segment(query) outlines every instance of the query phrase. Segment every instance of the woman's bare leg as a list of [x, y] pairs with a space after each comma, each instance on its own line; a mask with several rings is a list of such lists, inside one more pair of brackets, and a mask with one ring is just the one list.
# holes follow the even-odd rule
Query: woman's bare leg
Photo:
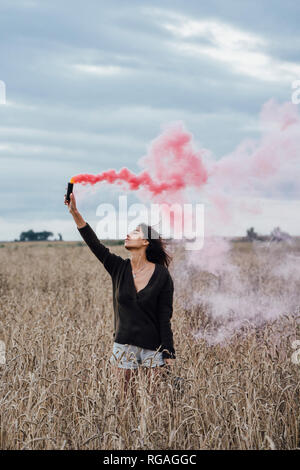
[[148, 379], [149, 393], [155, 397], [155, 399], [156, 403], [160, 395], [159, 392], [158, 388], [161, 381], [165, 376], [166, 370], [165, 372], [165, 367], [156, 366], [154, 367], [145, 367], [143, 368]]
[[121, 393], [121, 397], [122, 403], [126, 397], [127, 397], [128, 392], [129, 387], [131, 391], [131, 396], [136, 399], [136, 377], [138, 373], [138, 369], [126, 369], [115, 366], [115, 368], [116, 374], [120, 382]]

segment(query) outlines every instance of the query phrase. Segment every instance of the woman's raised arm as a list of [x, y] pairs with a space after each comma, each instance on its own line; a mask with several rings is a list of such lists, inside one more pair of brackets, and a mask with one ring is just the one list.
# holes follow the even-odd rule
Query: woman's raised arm
[[110, 252], [110, 250], [101, 243], [96, 234], [90, 226], [82, 217], [77, 208], [75, 198], [72, 192], [70, 198], [70, 203], [66, 199], [66, 194], [65, 197], [65, 205], [68, 205], [69, 212], [71, 213], [77, 226], [77, 228], [81, 235], [84, 240], [91, 250], [95, 255], [103, 264], [105, 268], [112, 277], [119, 268], [121, 264], [125, 263], [125, 260], [121, 257], [115, 254]]

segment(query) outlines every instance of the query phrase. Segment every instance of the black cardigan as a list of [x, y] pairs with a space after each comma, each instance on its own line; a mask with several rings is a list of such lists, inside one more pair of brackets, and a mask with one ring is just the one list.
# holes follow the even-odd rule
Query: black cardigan
[[134, 284], [130, 259], [125, 259], [113, 253], [100, 242], [90, 225], [86, 223], [84, 227], [78, 229], [82, 237], [91, 250], [101, 262], [112, 278], [114, 318], [114, 329], [113, 338], [116, 343], [134, 345], [148, 349], [162, 351], [163, 358], [176, 358], [170, 321], [173, 311], [173, 296], [174, 288], [173, 281], [168, 269], [160, 264], [155, 264], [155, 269], [146, 287], [138, 292]]

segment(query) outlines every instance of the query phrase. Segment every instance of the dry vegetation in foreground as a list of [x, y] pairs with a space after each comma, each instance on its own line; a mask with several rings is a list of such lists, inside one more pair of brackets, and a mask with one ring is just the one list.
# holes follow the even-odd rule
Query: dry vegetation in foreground
[[[299, 381], [300, 365], [291, 363], [291, 341], [300, 337], [297, 316], [286, 316], [260, 329], [250, 328], [244, 337], [235, 336], [229, 344], [210, 346], [203, 340], [195, 342], [190, 331], [206, 317], [198, 307], [184, 308], [184, 297], [177, 303], [175, 284], [174, 314], [172, 322], [177, 359], [173, 374], [186, 378], [185, 394], [176, 393], [171, 386], [171, 377], [162, 381], [156, 395], [149, 393], [144, 376], [139, 378], [138, 399], [131, 407], [129, 396], [124, 404], [119, 403], [119, 382], [108, 362], [112, 348], [113, 317], [111, 280], [107, 272], [86, 246], [65, 242], [51, 243], [8, 243], [0, 248], [0, 338], [6, 344], [6, 363], [0, 366], [0, 416], [1, 422], [0, 449], [271, 449], [290, 449], [299, 447]], [[247, 263], [252, 263], [250, 246], [243, 244], [234, 246], [234, 255], [247, 271]], [[202, 286], [202, 277], [191, 272], [191, 287]], [[112, 251], [127, 257], [129, 253], [122, 247], [112, 247]]]

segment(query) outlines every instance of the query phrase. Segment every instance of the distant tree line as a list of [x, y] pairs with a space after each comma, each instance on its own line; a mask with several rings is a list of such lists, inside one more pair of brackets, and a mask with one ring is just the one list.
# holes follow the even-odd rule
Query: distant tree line
[[271, 233], [270, 235], [266, 236], [258, 235], [255, 231], [253, 227], [249, 228], [247, 232], [246, 240], [251, 242], [256, 241], [273, 241], [277, 242], [284, 241], [288, 241], [292, 239], [292, 237], [287, 233], [280, 230], [280, 227], [275, 227]]
[[[288, 233], [281, 231], [279, 227], [274, 228], [270, 235], [258, 235], [255, 231], [253, 227], [252, 227], [247, 230], [247, 236], [240, 239], [242, 241], [278, 241], [276, 242], [292, 240], [292, 237]], [[38, 232], [34, 232], [32, 229], [27, 231], [20, 234], [19, 240], [16, 239], [15, 241], [47, 241], [50, 236], [53, 236], [53, 232], [46, 231]], [[102, 240], [103, 243], [110, 245], [123, 245], [125, 240], [114, 240], [110, 239], [108, 240]], [[63, 241], [62, 234], [58, 232], [58, 239], [53, 241]]]
[[[18, 241], [47, 241], [50, 236], [53, 236], [53, 232], [46, 231], [38, 232], [34, 232], [32, 229], [21, 233]], [[58, 236], [58, 240], [62, 242], [62, 236], [59, 232]]]

